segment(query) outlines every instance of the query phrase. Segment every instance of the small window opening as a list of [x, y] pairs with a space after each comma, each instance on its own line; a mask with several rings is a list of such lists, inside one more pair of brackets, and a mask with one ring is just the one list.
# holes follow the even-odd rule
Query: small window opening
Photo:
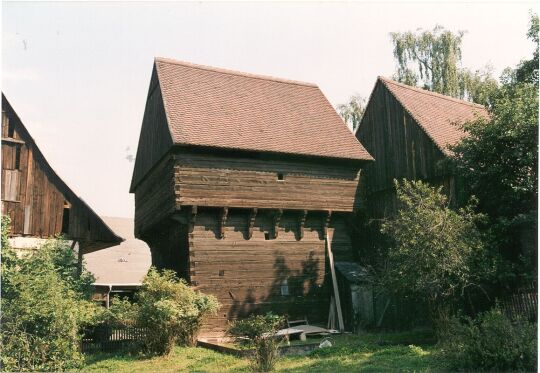
[[283, 181], [284, 179], [284, 174], [282, 173], [278, 173], [277, 176], [278, 181]]
[[286, 279], [281, 282], [281, 294], [282, 296], [286, 296], [289, 295], [289, 290], [288, 283], [287, 279]]
[[265, 240], [270, 240], [270, 235], [267, 231], [266, 233], [264, 233]]
[[224, 276], [225, 272], [224, 270], [219, 270], [219, 276], [222, 277]]
[[63, 210], [62, 225], [61, 233], [64, 234], [68, 234], [69, 230], [69, 221], [70, 209], [69, 207], [65, 205]]
[[13, 138], [14, 136], [14, 126], [13, 124], [6, 115], [5, 118], [6, 123], [7, 121], [8, 132], [8, 136], [9, 138]]
[[15, 162], [14, 169], [19, 170], [20, 168], [20, 163], [21, 151], [21, 147], [19, 146], [17, 146], [15, 150]]

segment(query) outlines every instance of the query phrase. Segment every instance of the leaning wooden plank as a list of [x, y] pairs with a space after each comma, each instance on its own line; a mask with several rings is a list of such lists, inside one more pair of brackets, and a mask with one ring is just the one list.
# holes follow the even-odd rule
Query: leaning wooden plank
[[342, 311], [340, 301], [339, 291], [337, 281], [334, 264], [332, 251], [330, 242], [327, 234], [325, 238], [328, 253], [329, 261], [331, 272], [333, 287], [334, 294], [338, 320], [339, 331], [344, 331], [344, 325]]

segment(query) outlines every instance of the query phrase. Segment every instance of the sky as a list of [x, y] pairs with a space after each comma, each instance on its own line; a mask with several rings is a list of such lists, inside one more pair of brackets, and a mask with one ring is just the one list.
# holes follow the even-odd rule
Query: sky
[[533, 45], [526, 37], [530, 9], [539, 12], [534, 2], [455, 2], [451, 3], [409, 2], [256, 2], [10, 2], [2, 1], [2, 45], [1, 88], [46, 157], [59, 176], [99, 214], [107, 216], [132, 217], [134, 213], [133, 195], [128, 193], [134, 163], [128, 160], [136, 151], [154, 57], [158, 56], [247, 72], [316, 83], [334, 106], [345, 101], [354, 93], [368, 98], [378, 75], [391, 76], [395, 69], [389, 32], [430, 29], [439, 24], [452, 31], [466, 30], [462, 45], [462, 66], [477, 70], [490, 63], [497, 77], [506, 66], [513, 66], [532, 55]]

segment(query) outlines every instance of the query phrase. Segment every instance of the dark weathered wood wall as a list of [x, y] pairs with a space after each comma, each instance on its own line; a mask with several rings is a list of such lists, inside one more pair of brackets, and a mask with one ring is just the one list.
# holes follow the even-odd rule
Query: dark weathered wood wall
[[[359, 175], [359, 167], [342, 167], [335, 165], [325, 165], [314, 162], [284, 161], [268, 161], [246, 158], [188, 154], [179, 154], [175, 166], [176, 206], [187, 205], [243, 207], [346, 211], [351, 212], [357, 205], [356, 193], [358, 189]], [[279, 180], [279, 173], [283, 179]]]
[[[26, 236], [46, 238], [60, 234], [63, 230], [68, 238], [79, 240], [85, 252], [113, 245], [121, 241], [92, 210], [69, 189], [54, 172], [48, 164], [30, 136], [9, 104], [3, 96], [2, 104], [2, 183], [1, 187], [2, 209], [2, 214], [11, 217], [11, 236]], [[69, 225], [63, 227], [64, 207], [69, 208]]]
[[[296, 212], [284, 213], [279, 225], [277, 238], [273, 238], [273, 226], [272, 211], [261, 211], [255, 219], [252, 237], [248, 239], [249, 210], [234, 210], [229, 212], [224, 231], [225, 237], [220, 239], [219, 212], [208, 211], [198, 215], [193, 231], [189, 235], [189, 249], [190, 281], [197, 289], [216, 296], [222, 305], [218, 315], [209, 319], [206, 323], [203, 331], [205, 335], [222, 334], [227, 325], [227, 321], [247, 316], [253, 312], [271, 312], [289, 315], [292, 319], [306, 316], [313, 322], [326, 320], [329, 306], [329, 289], [325, 287], [326, 267], [326, 256], [323, 229], [324, 215], [313, 213], [307, 216], [303, 238], [299, 240], [298, 217]], [[338, 217], [329, 229], [329, 237], [342, 255], [347, 255], [351, 252], [350, 241], [344, 238], [344, 226]]]
[[216, 154], [203, 154], [182, 149], [165, 155], [135, 188], [135, 230], [137, 235], [143, 235], [145, 230], [151, 229], [164, 218], [185, 206], [202, 206], [217, 207], [222, 206], [244, 208], [274, 208], [302, 210], [350, 212], [359, 207], [360, 202], [359, 191], [360, 169], [358, 164], [345, 166], [304, 160], [291, 161], [250, 158], [245, 156]]
[[167, 152], [172, 145], [172, 140], [169, 129], [160, 86], [156, 70], [154, 65], [151, 79], [139, 140], [131, 185], [131, 191], [133, 192], [136, 186], [144, 179], [147, 174], [159, 161]]
[[393, 180], [406, 178], [410, 180], [419, 179], [426, 180], [439, 185], [451, 186], [450, 176], [439, 163], [446, 157], [419, 125], [386, 88], [380, 81], [376, 85], [356, 135], [359, 140], [376, 161], [368, 165], [363, 171], [366, 204], [372, 209], [372, 217], [380, 218], [387, 216], [395, 211], [396, 205], [393, 190]]

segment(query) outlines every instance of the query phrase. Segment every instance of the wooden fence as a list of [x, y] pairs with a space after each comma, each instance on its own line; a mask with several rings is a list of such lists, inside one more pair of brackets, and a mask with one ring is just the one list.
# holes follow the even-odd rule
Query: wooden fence
[[145, 328], [127, 327], [114, 327], [102, 325], [90, 328], [84, 331], [81, 343], [81, 352], [85, 353], [98, 352], [112, 352], [132, 347], [134, 344], [143, 339], [147, 331]]
[[519, 317], [536, 322], [537, 318], [537, 310], [538, 304], [537, 288], [536, 284], [532, 284], [531, 286], [519, 289], [512, 294], [499, 299], [499, 304], [502, 309], [510, 319], [515, 319]]

